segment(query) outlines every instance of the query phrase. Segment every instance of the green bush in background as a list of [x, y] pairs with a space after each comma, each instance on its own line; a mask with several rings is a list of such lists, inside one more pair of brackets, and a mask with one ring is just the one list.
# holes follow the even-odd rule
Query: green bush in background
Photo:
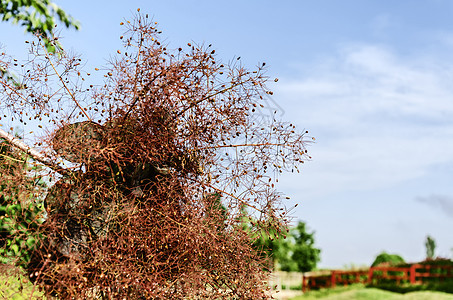
[[38, 230], [39, 225], [43, 220], [43, 204], [40, 198], [44, 190], [45, 186], [39, 174], [39, 168], [29, 166], [27, 156], [14, 150], [0, 139], [0, 262], [4, 264], [10, 264], [25, 267], [28, 262], [39, 237]]
[[371, 266], [374, 267], [384, 263], [387, 263], [393, 266], [396, 265], [400, 264], [405, 263], [404, 259], [399, 255], [395, 254], [389, 254], [385, 252], [383, 252], [378, 255], [377, 256]]
[[[395, 280], [383, 280], [368, 285], [368, 287], [378, 288], [384, 290], [405, 294], [406, 293], [418, 291], [435, 291], [449, 293], [453, 293], [453, 278], [449, 278], [423, 277], [423, 284], [410, 284], [407, 280], [401, 284], [397, 284]], [[453, 261], [449, 259], [442, 258], [438, 258], [433, 260], [429, 259], [417, 263], [421, 265], [438, 266], [440, 267], [445, 266], [453, 266]], [[425, 272], [430, 272], [428, 273], [440, 275], [441, 274], [448, 275], [449, 270], [440, 268], [431, 268], [424, 271]], [[396, 266], [407, 268], [413, 264], [401, 263]], [[395, 273], [399, 273], [394, 271], [393, 276]]]
[[434, 283], [434, 282], [422, 284], [415, 285], [405, 284], [401, 285], [397, 285], [393, 283], [384, 283], [371, 285], [367, 286], [367, 287], [390, 291], [403, 294], [419, 291], [435, 291], [449, 293], [453, 293], [453, 280], [449, 280], [447, 281]]
[[275, 266], [278, 270], [292, 272], [307, 272], [315, 269], [317, 264], [320, 260], [320, 254], [321, 250], [315, 247], [314, 232], [309, 232], [305, 223], [301, 221], [294, 227], [290, 228], [289, 233], [287, 236], [275, 233], [267, 234], [263, 234], [256, 240], [255, 245], [256, 248], [263, 251], [263, 255], [270, 257]]

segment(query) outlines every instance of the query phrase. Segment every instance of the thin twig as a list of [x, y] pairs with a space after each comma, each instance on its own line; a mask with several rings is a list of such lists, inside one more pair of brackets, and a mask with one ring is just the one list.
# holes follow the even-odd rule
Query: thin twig
[[[72, 99], [89, 121], [93, 121], [92, 120], [81, 106], [77, 100], [76, 100], [74, 95], [69, 89], [65, 83], [61, 76], [56, 69], [51, 59], [47, 50], [45, 50], [45, 54], [55, 73], [58, 77], [66, 90], [68, 92]], [[46, 49], [44, 46], [43, 47]]]
[[1, 156], [7, 159], [21, 163], [24, 163], [25, 161], [17, 159], [14, 158], [7, 155], [1, 154], [0, 155]]
[[269, 146], [283, 146], [288, 145], [285, 143], [259, 143], [255, 144], [239, 144], [219, 145], [206, 147], [202, 147], [196, 148], [197, 151], [202, 150], [208, 149], [227, 148], [249, 147]]
[[249, 81], [249, 78], [248, 80], [239, 82], [230, 86], [229, 87], [218, 91], [214, 93], [204, 97], [196, 101], [191, 103], [187, 108], [181, 110], [177, 115], [177, 117], [181, 116], [183, 114], [188, 110], [196, 106], [202, 102], [211, 98], [219, 94], [222, 94], [232, 89]]
[[150, 89], [151, 84], [159, 77], [163, 74], [164, 71], [161, 71], [159, 74], [155, 75], [153, 79], [149, 82], [147, 84], [139, 93], [134, 100], [130, 105], [127, 112], [126, 113], [122, 119], [121, 125], [125, 121], [128, 115], [129, 115], [133, 108], [141, 98], [142, 97], [146, 95], [146, 94]]

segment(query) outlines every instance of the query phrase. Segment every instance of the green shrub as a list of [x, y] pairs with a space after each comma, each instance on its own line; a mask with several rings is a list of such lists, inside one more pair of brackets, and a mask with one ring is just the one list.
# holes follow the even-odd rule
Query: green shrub
[[371, 266], [374, 267], [379, 265], [380, 264], [384, 263], [388, 263], [391, 265], [397, 265], [401, 264], [405, 262], [403, 258], [399, 255], [395, 254], [389, 254], [385, 252], [382, 252], [377, 256]]
[[31, 254], [39, 237], [37, 231], [39, 224], [39, 217], [42, 212], [41, 207], [33, 204], [23, 207], [19, 204], [9, 204], [4, 202], [0, 204], [0, 263], [15, 264], [20, 266], [24, 266], [29, 262]]
[[369, 285], [366, 287], [374, 288], [378, 288], [384, 290], [395, 292], [403, 294], [411, 292], [420, 291], [435, 291], [449, 293], [453, 293], [453, 280], [449, 280], [443, 282], [433, 283], [429, 283], [418, 285], [409, 285], [411, 284], [398, 285], [390, 283], [383, 283], [379, 284]]
[[[36, 195], [41, 195], [45, 185], [42, 181], [39, 175], [39, 169], [30, 167], [27, 161], [27, 156], [15, 151], [0, 139], [0, 263], [7, 264], [14, 264], [25, 267], [30, 259], [31, 254], [39, 237], [37, 231], [39, 225], [43, 220], [43, 204]], [[29, 175], [34, 173], [35, 176]]]

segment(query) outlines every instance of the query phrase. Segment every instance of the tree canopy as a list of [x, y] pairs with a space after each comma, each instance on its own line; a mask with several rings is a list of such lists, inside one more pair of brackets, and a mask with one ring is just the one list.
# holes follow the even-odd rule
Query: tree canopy
[[0, 14], [2, 17], [2, 21], [12, 21], [13, 23], [24, 27], [27, 32], [35, 34], [41, 34], [43, 38], [48, 38], [52, 36], [54, 27], [57, 23], [57, 19], [67, 27], [72, 27], [76, 29], [80, 28], [79, 22], [69, 15], [60, 7], [51, 1], [47, 0], [0, 0]]
[[273, 234], [263, 233], [257, 241], [256, 239], [255, 246], [260, 249], [264, 249], [263, 254], [271, 258], [272, 265], [271, 268], [275, 267], [283, 271], [307, 272], [315, 269], [317, 264], [320, 260], [320, 256], [321, 250], [315, 247], [314, 232], [309, 232], [305, 223], [300, 220], [295, 227], [292, 227], [287, 235], [280, 233], [276, 234], [275, 231]]
[[[60, 7], [51, 1], [47, 0], [0, 0], [0, 16], [2, 21], [10, 21], [15, 24], [25, 27], [25, 31], [42, 37], [48, 51], [51, 52], [55, 52], [57, 47], [61, 47], [59, 42], [50, 43], [49, 40], [53, 38], [54, 29], [57, 25], [57, 20], [69, 28], [71, 27], [77, 30], [80, 28], [80, 23], [68, 14]], [[20, 86], [15, 75], [8, 70], [1, 66], [0, 67], [0, 76], [4, 77], [17, 86]]]

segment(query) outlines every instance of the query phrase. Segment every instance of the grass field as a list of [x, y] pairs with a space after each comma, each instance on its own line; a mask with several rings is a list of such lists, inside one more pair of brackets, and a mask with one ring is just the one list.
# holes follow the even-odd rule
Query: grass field
[[[34, 291], [33, 289], [33, 285], [29, 282], [25, 276], [0, 276], [0, 299], [2, 300], [6, 299], [10, 300], [39, 299], [43, 299], [43, 295], [36, 287]], [[33, 297], [31, 299], [30, 297], [32, 294], [33, 291]]]
[[317, 299], [328, 300], [453, 300], [453, 295], [448, 293], [425, 291], [417, 292], [413, 292], [405, 294], [400, 294], [372, 288], [356, 288], [356, 289], [333, 291], [329, 292], [327, 291], [315, 292], [293, 298], [290, 300], [313, 300]]

